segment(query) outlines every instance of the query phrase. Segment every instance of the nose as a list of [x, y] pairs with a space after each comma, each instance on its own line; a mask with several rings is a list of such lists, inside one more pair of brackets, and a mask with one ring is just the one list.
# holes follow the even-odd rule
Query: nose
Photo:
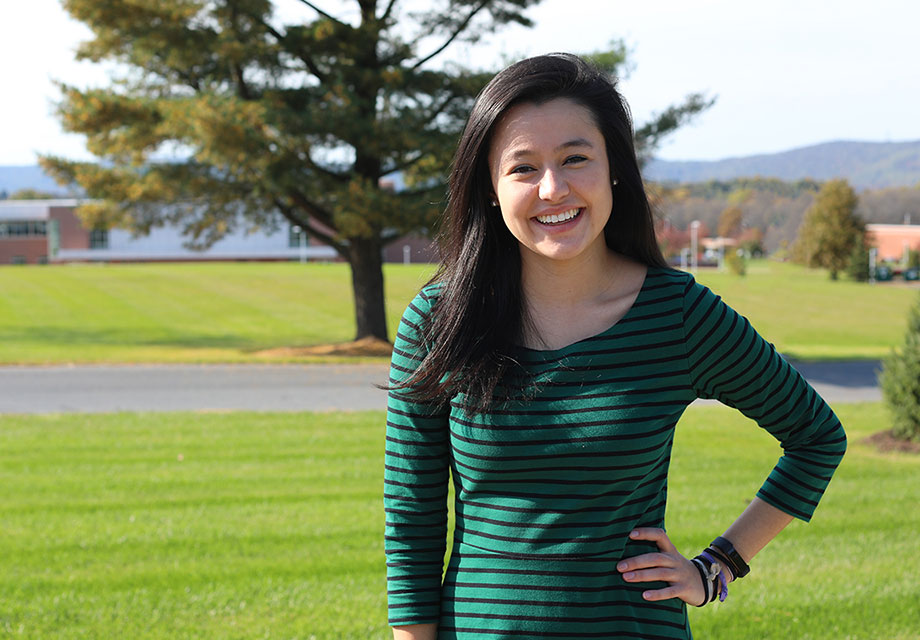
[[566, 180], [560, 171], [553, 169], [547, 169], [541, 178], [539, 185], [539, 196], [542, 200], [549, 201], [557, 201], [569, 194], [569, 188]]

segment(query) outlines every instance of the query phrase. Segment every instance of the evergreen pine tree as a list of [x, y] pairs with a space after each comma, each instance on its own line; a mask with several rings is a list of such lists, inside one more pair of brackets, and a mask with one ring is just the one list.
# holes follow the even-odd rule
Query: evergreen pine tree
[[892, 433], [898, 437], [920, 442], [920, 297], [908, 313], [908, 327], [903, 345], [900, 350], [894, 352], [885, 359], [880, 381], [884, 397], [894, 418]]

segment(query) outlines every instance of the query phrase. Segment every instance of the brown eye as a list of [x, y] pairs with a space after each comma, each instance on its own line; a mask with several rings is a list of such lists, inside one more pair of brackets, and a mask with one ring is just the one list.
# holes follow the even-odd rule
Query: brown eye
[[534, 170], [532, 166], [526, 165], [521, 165], [513, 168], [510, 172], [511, 174], [517, 173], [524, 173], [529, 172]]

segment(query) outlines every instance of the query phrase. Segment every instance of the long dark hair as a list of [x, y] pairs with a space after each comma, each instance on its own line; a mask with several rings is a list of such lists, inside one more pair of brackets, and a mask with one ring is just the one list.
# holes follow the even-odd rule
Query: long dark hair
[[655, 239], [652, 214], [642, 181], [634, 147], [632, 123], [628, 108], [610, 76], [574, 55], [559, 53], [530, 58], [513, 64], [496, 75], [479, 94], [460, 139], [450, 174], [447, 206], [442, 217], [439, 240], [441, 265], [431, 282], [440, 284], [436, 305], [421, 331], [429, 353], [403, 385], [421, 398], [443, 402], [463, 392], [465, 407], [475, 413], [485, 412], [496, 398], [505, 394], [496, 391], [515, 365], [514, 346], [521, 343], [525, 321], [521, 288], [521, 264], [518, 243], [490, 202], [493, 190], [488, 165], [489, 146], [496, 124], [511, 107], [523, 103], [541, 104], [557, 98], [567, 98], [589, 109], [605, 140], [615, 206], [603, 232], [608, 248], [650, 266], [667, 266]]

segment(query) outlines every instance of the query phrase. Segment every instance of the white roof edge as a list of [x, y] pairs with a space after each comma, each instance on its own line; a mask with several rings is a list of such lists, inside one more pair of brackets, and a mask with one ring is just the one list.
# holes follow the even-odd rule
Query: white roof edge
[[45, 199], [23, 200], [9, 200], [11, 199], [0, 200], [0, 207], [28, 207], [26, 206], [44, 207], [76, 206], [83, 202], [89, 201], [90, 199], [62, 198], [58, 199]]
[[920, 232], [920, 224], [912, 224], [908, 225], [900, 223], [868, 223], [865, 227], [869, 230], [876, 229], [896, 230], [895, 229], [912, 231], [913, 232]]

